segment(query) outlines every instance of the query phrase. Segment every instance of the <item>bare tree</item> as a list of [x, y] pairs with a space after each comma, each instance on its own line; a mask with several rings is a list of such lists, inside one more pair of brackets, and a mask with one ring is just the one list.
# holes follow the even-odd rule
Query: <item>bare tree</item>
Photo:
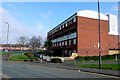
[[42, 39], [40, 35], [37, 37], [38, 42], [38, 46], [36, 47], [40, 48], [42, 45]]
[[19, 44], [20, 45], [22, 46], [20, 47], [24, 47], [26, 44], [27, 46], [27, 44], [29, 40], [30, 39], [26, 36], [20, 36], [17, 40], [17, 41]]
[[42, 39], [41, 36], [35, 37], [37, 36], [33, 36], [30, 40], [29, 45], [34, 49], [39, 49], [41, 47], [41, 43]]

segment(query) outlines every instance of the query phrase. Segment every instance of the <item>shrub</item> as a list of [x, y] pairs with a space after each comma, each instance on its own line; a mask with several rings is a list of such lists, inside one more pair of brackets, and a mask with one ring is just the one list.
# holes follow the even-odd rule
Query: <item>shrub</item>
[[74, 59], [77, 61], [83, 61], [85, 59], [83, 57], [79, 56], [78, 56]]
[[101, 57], [103, 58], [101, 59], [105, 60], [110, 59], [114, 59], [116, 57], [113, 55], [106, 55]]
[[48, 51], [46, 50], [43, 52], [45, 56], [51, 56], [51, 53]]
[[33, 57], [34, 55], [33, 56], [32, 52], [27, 52], [23, 54], [29, 57]]
[[55, 63], [62, 63], [61, 59], [57, 58], [54, 58], [50, 60], [52, 61], [50, 62]]
[[[99, 56], [87, 56], [81, 57], [83, 56], [78, 56], [74, 59], [77, 61], [83, 61], [87, 60], [85, 61], [95, 60], [99, 60]], [[115, 59], [116, 54], [112, 55], [107, 55], [101, 56], [102, 60], [106, 60]], [[117, 54], [118, 58], [119, 61], [120, 58], [120, 54]]]
[[91, 60], [99, 60], [99, 56], [91, 56], [91, 58], [90, 56]]
[[24, 62], [27, 62], [27, 60], [24, 60]]

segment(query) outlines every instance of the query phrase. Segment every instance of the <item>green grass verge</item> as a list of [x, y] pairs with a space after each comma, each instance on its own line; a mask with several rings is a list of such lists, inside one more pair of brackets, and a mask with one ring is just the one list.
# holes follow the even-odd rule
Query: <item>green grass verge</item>
[[26, 55], [18, 55], [14, 56], [9, 57], [8, 61], [9, 60], [14, 61], [20, 61], [29, 60], [29, 56], [28, 58]]
[[[120, 70], [120, 66], [119, 68], [120, 64], [101, 64], [101, 69], [116, 70]], [[98, 69], [99, 67], [99, 65], [97, 64], [75, 64], [80, 67], [90, 68], [94, 68]]]
[[2, 51], [0, 51], [0, 56], [2, 53]]

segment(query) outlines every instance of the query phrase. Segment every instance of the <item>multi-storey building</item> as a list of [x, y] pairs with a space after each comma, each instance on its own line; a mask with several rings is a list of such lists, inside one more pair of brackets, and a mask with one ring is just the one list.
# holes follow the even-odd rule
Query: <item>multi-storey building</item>
[[[53, 55], [64, 56], [69, 56], [73, 53], [78, 53], [78, 55], [83, 56], [98, 56], [99, 52], [98, 45], [98, 37], [99, 33], [98, 28], [98, 13], [96, 11], [88, 10], [82, 10], [84, 11], [80, 11], [74, 14], [64, 21], [48, 32], [47, 37], [48, 39], [52, 41], [52, 46], [47, 49], [51, 50], [53, 53]], [[113, 38], [114, 34], [110, 36], [109, 33], [111, 33], [112, 29], [109, 28], [109, 25], [112, 25], [109, 22], [108, 16], [104, 15], [105, 14], [100, 13], [100, 33], [101, 51], [101, 55], [108, 55], [109, 53], [109, 46], [113, 47], [114, 43], [110, 43], [113, 41], [111, 39]], [[116, 40], [118, 40], [118, 35], [115, 35], [115, 40], [117, 43], [115, 47], [118, 48], [118, 42]], [[113, 32], [115, 32], [114, 30]]]

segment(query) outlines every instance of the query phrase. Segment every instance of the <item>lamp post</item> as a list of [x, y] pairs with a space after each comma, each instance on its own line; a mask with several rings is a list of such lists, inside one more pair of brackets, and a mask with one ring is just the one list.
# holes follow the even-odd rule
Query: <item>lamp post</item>
[[9, 34], [9, 23], [8, 22], [4, 22], [8, 25], [7, 34], [7, 46], [8, 48], [8, 44]]
[[100, 30], [101, 32], [100, 27], [100, 7], [99, 0], [98, 1], [98, 43], [99, 55], [99, 70], [101, 67], [101, 44], [100, 33], [101, 33]]

